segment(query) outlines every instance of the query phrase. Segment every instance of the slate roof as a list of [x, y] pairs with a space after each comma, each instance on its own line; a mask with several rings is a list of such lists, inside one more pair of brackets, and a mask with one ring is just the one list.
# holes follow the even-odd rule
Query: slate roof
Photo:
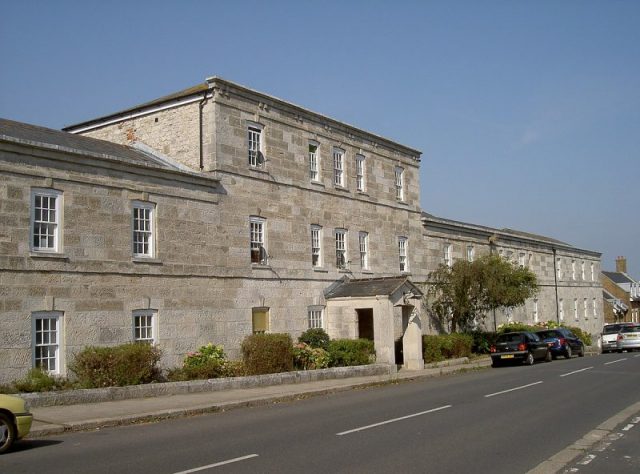
[[97, 126], [111, 120], [117, 120], [129, 114], [140, 112], [159, 106], [170, 106], [175, 103], [194, 98], [207, 92], [214, 83], [219, 84], [224, 87], [228, 86], [252, 95], [260, 100], [263, 98], [267, 101], [283, 104], [296, 110], [303, 114], [309, 114], [324, 122], [328, 121], [337, 126], [351, 129], [350, 133], [363, 134], [370, 137], [374, 137], [376, 142], [383, 142], [394, 148], [400, 148], [403, 152], [413, 156], [416, 161], [420, 161], [421, 151], [401, 144], [392, 140], [319, 113], [268, 94], [257, 91], [227, 80], [218, 76], [213, 76], [206, 79], [206, 82], [197, 84], [177, 92], [137, 105], [117, 112], [64, 127], [63, 130], [77, 132], [87, 127]]
[[382, 295], [389, 296], [406, 283], [411, 286], [412, 292], [417, 296], [422, 296], [422, 292], [407, 278], [409, 277], [390, 277], [380, 278], [344, 280], [336, 285], [325, 294], [326, 299], [345, 297], [366, 297]]
[[133, 112], [163, 104], [173, 101], [179, 101], [180, 99], [204, 92], [208, 90], [208, 84], [204, 82], [171, 94], [122, 110], [89, 120], [64, 127], [63, 130], [71, 130], [80, 127], [87, 126], [98, 123]]
[[549, 237], [536, 234], [508, 228], [501, 228], [501, 229], [470, 223], [440, 217], [422, 211], [422, 217], [431, 220], [440, 222], [446, 224], [467, 227], [473, 230], [494, 234], [507, 234], [513, 236], [524, 238], [541, 242], [545, 242], [549, 244], [574, 248], [571, 244]]
[[623, 273], [616, 272], [602, 271], [603, 274], [607, 276], [610, 280], [617, 284], [625, 284], [634, 283], [634, 281]]
[[111, 142], [83, 136], [20, 122], [0, 118], [0, 139], [31, 145], [38, 145], [58, 150], [92, 155], [105, 159], [146, 167], [173, 170], [180, 168], [167, 162], [158, 157], [130, 146], [121, 145]]

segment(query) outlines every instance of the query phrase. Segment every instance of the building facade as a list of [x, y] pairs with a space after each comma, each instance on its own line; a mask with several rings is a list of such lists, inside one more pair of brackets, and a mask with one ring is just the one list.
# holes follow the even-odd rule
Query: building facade
[[621, 256], [616, 258], [616, 271], [602, 271], [600, 277], [602, 285], [603, 291], [605, 322], [609, 323], [622, 322], [640, 322], [640, 283], [632, 278], [627, 272], [626, 258]]
[[75, 353], [87, 345], [113, 345], [131, 341], [149, 341], [163, 349], [163, 367], [178, 366], [186, 353], [208, 343], [222, 344], [231, 358], [240, 357], [239, 346], [247, 335], [258, 332], [284, 332], [296, 337], [307, 328], [322, 327], [333, 337], [369, 337], [375, 341], [378, 361], [394, 364], [396, 341], [402, 342], [406, 367], [421, 367], [420, 334], [432, 332], [421, 298], [429, 273], [444, 261], [495, 251], [512, 260], [523, 257], [540, 278], [543, 290], [536, 300], [495, 320], [544, 321], [555, 317], [589, 329], [602, 314], [602, 292], [588, 276], [599, 273], [599, 254], [528, 234], [457, 223], [423, 214], [420, 206], [419, 151], [259, 92], [215, 77], [197, 86], [124, 111], [56, 131], [5, 120], [0, 121], [0, 221], [0, 290], [4, 296], [0, 310], [0, 383], [19, 378], [35, 365], [63, 375]]
[[484, 316], [484, 328], [493, 330], [508, 322], [522, 322], [534, 324], [550, 321], [569, 326], [577, 326], [592, 334], [599, 333], [603, 323], [602, 289], [599, 280], [601, 253], [579, 249], [555, 239], [509, 229], [498, 229], [450, 220], [423, 213], [424, 234], [422, 248], [426, 253], [427, 266], [431, 271], [441, 264], [450, 265], [457, 259], [472, 260], [481, 256], [491, 254], [498, 255], [518, 265], [529, 268], [537, 277], [539, 293], [520, 307], [503, 309]]

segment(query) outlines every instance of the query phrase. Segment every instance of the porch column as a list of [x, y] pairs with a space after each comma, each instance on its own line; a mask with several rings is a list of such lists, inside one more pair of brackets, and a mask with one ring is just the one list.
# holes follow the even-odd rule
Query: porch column
[[404, 362], [403, 367], [408, 370], [419, 370], [424, 368], [424, 363], [422, 345], [422, 329], [420, 316], [416, 306], [402, 308], [404, 312], [410, 308], [410, 314], [408, 318], [408, 323], [403, 335], [403, 348]]

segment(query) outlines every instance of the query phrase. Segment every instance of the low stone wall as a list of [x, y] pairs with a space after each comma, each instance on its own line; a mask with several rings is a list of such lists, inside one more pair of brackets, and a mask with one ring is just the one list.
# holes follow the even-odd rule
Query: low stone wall
[[55, 392], [48, 392], [21, 394], [21, 398], [27, 401], [30, 407], [37, 407], [80, 404], [120, 400], [194, 393], [260, 387], [287, 384], [294, 384], [324, 380], [381, 375], [393, 375], [396, 371], [396, 367], [384, 364], [373, 364], [363, 366], [330, 368], [317, 370], [299, 371], [253, 376], [224, 378], [179, 382], [158, 383], [132, 386], [74, 390]]

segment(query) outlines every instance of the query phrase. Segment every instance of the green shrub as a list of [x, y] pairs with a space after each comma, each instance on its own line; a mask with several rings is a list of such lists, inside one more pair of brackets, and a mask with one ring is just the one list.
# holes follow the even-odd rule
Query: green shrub
[[310, 370], [326, 368], [329, 366], [330, 360], [329, 354], [325, 349], [318, 347], [315, 348], [304, 342], [299, 342], [293, 346], [293, 355], [295, 368], [301, 370]]
[[534, 332], [545, 328], [541, 327], [531, 326], [523, 323], [517, 322], [513, 322], [511, 323], [507, 323], [499, 326], [497, 332], [500, 334], [508, 332], [512, 332], [525, 331]]
[[298, 339], [299, 342], [304, 343], [314, 348], [321, 348], [327, 350], [329, 345], [330, 339], [329, 335], [321, 328], [311, 328], [302, 333], [302, 334]]
[[576, 327], [565, 326], [566, 329], [568, 329], [584, 342], [585, 346], [591, 346], [592, 344], [592, 339], [591, 334], [588, 333], [580, 328]]
[[328, 349], [330, 360], [330, 366], [337, 367], [365, 365], [372, 363], [375, 359], [375, 355], [374, 342], [367, 339], [338, 339], [330, 341]]
[[13, 394], [18, 393], [18, 390], [16, 389], [14, 384], [0, 384], [0, 394]]
[[468, 357], [471, 355], [474, 339], [471, 334], [459, 333], [451, 333], [453, 334], [431, 335], [423, 335], [423, 358], [426, 363], [436, 362], [452, 358]]
[[74, 373], [79, 384], [85, 388], [97, 388], [102, 387], [134, 385], [158, 381], [160, 377], [160, 371], [157, 366], [161, 356], [160, 349], [152, 345], [140, 343], [129, 343], [112, 347], [87, 347], [77, 354], [69, 367], [70, 371]]
[[443, 343], [443, 339], [439, 336], [435, 335], [423, 335], [423, 357], [425, 363], [439, 362], [445, 359], [442, 348]]
[[495, 344], [497, 333], [495, 332], [474, 331], [469, 333], [473, 338], [472, 353], [477, 354], [489, 354], [491, 345]]
[[67, 380], [61, 377], [53, 376], [40, 368], [33, 368], [28, 373], [25, 378], [14, 382], [15, 391], [22, 392], [41, 392], [59, 390], [69, 388], [70, 384]]
[[293, 368], [293, 346], [291, 338], [289, 334], [255, 334], [245, 338], [242, 345], [243, 362], [247, 375], [256, 375], [291, 371]]
[[553, 329], [559, 327], [563, 327], [571, 331], [583, 341], [585, 345], [590, 346], [592, 343], [591, 335], [580, 328], [576, 327], [561, 325], [554, 321], [540, 322], [536, 325], [532, 326], [521, 323], [511, 323], [499, 326], [498, 333], [517, 331], [525, 331], [536, 332], [545, 329]]
[[211, 343], [202, 346], [195, 352], [188, 353], [183, 362], [183, 367], [174, 369], [168, 371], [167, 376], [168, 380], [173, 381], [181, 381], [207, 379], [234, 376], [236, 368], [231, 362], [226, 359], [224, 352], [223, 347]]

